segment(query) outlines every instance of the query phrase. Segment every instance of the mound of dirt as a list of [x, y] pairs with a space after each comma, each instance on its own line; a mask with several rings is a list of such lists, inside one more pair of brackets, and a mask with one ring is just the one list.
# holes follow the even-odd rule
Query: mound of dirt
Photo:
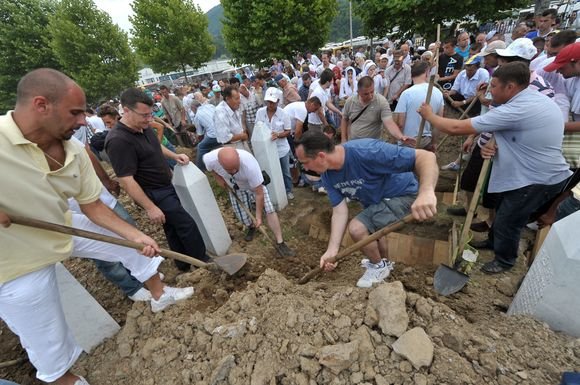
[[[524, 317], [504, 317], [499, 324], [472, 324], [445, 305], [405, 290], [401, 282], [384, 283], [368, 291], [346, 286], [327, 287], [318, 283], [296, 285], [274, 270], [268, 269], [254, 283], [250, 283], [245, 290], [232, 293], [223, 306], [213, 313], [196, 312], [184, 318], [183, 305], [156, 316], [143, 304], [135, 304], [128, 314], [125, 326], [117, 336], [103, 344], [90, 356], [80, 360], [75, 367], [95, 384], [195, 384], [199, 385], [238, 384], [264, 385], [357, 384], [501, 384], [555, 384], [562, 370], [578, 359], [580, 343], [553, 332], [545, 325]], [[183, 276], [182, 281], [203, 281], [212, 274], [199, 270]]]

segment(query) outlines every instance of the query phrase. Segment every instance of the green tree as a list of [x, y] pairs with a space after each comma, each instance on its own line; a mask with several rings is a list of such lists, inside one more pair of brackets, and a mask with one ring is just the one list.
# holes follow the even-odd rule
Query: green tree
[[[331, 24], [330, 41], [335, 42], [339, 42], [347, 40], [350, 38], [350, 19], [349, 0], [338, 0], [338, 12]], [[356, 38], [362, 34], [362, 20], [355, 14], [353, 9], [352, 19], [353, 37]]]
[[307, 50], [316, 50], [323, 46], [329, 36], [330, 24], [337, 12], [337, 0], [221, 0], [224, 10], [223, 33], [226, 46], [231, 53], [237, 63], [258, 64], [264, 64], [269, 58], [289, 58], [297, 52], [303, 52]]
[[135, 15], [129, 18], [133, 25], [132, 32], [133, 36], [132, 43], [140, 57], [156, 72], [167, 73], [180, 69], [185, 74], [187, 65], [193, 68], [199, 68], [206, 62], [210, 60], [215, 50], [211, 37], [208, 31], [208, 20], [199, 7], [190, 0], [135, 0], [132, 4]]
[[399, 26], [398, 35], [415, 34], [433, 33], [437, 24], [446, 21], [475, 19], [482, 22], [504, 18], [503, 11], [526, 6], [530, 0], [504, 0], [490, 1], [468, 0], [459, 1], [451, 0], [353, 0], [353, 7], [356, 14], [360, 16], [363, 21], [365, 33], [370, 36], [382, 36], [393, 31], [394, 27]]
[[54, 2], [45, 0], [1, 0], [0, 5], [0, 44], [3, 54], [0, 64], [0, 112], [4, 112], [14, 107], [17, 84], [20, 78], [32, 69], [43, 67], [49, 67], [59, 69], [59, 65], [51, 49], [48, 45], [47, 32], [48, 17], [55, 12]]
[[127, 35], [114, 24], [108, 14], [97, 9], [92, 0], [61, 0], [55, 14], [51, 16], [48, 27], [51, 37], [50, 45], [64, 71], [79, 83], [86, 93], [89, 102], [95, 102], [102, 98], [110, 97], [117, 94], [125, 88], [133, 85], [137, 79], [136, 60], [134, 54], [129, 47]]

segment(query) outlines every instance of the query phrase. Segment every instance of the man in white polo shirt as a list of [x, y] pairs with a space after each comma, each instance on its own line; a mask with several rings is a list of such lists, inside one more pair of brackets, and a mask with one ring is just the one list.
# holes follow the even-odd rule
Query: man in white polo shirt
[[289, 200], [295, 199], [292, 190], [292, 179], [290, 171], [290, 157], [291, 155], [290, 146], [287, 139], [291, 132], [291, 125], [289, 117], [282, 108], [278, 107], [278, 103], [280, 99], [281, 93], [277, 88], [272, 87], [267, 89], [265, 97], [266, 106], [259, 109], [256, 114], [256, 123], [261, 122], [271, 129], [271, 138], [277, 145], [278, 154], [283, 176], [286, 193]]
[[[444, 95], [449, 97], [454, 100], [451, 105], [456, 108], [466, 108], [473, 100], [477, 98], [477, 87], [482, 84], [487, 84], [489, 80], [489, 74], [487, 70], [481, 67], [481, 56], [475, 55], [465, 61], [465, 69], [460, 72], [455, 81], [450, 91], [444, 91]], [[473, 106], [469, 114], [471, 116], [476, 116], [480, 114], [481, 110], [481, 104], [478, 99]]]

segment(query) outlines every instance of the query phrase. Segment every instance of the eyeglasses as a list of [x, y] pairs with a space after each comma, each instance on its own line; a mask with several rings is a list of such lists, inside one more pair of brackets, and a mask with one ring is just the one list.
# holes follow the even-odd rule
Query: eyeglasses
[[126, 107], [130, 110], [141, 117], [145, 119], [153, 119], [154, 116], [152, 112], [145, 113], [141, 113], [133, 109], [134, 108]]

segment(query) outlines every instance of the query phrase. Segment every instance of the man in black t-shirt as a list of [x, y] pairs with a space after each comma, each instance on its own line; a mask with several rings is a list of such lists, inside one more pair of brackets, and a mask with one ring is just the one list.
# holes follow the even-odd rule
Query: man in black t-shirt
[[443, 53], [439, 56], [438, 69], [438, 75], [439, 77], [438, 82], [444, 90], [450, 90], [453, 85], [455, 79], [463, 67], [463, 57], [455, 52], [455, 48], [457, 41], [455, 37], [451, 37], [446, 39], [443, 45]]
[[[189, 158], [183, 154], [176, 154], [161, 145], [149, 124], [152, 119], [152, 110], [153, 102], [142, 90], [131, 88], [121, 94], [121, 102], [124, 112], [123, 116], [114, 129], [110, 131], [105, 142], [105, 148], [121, 186], [136, 203], [145, 209], [150, 220], [163, 226], [169, 246], [173, 250], [190, 256], [205, 262], [209, 261], [203, 239], [194, 220], [183, 208], [171, 182], [172, 174], [164, 158], [172, 159], [182, 165], [189, 164]], [[175, 261], [176, 266], [183, 271], [189, 270], [190, 265], [180, 261]]]

